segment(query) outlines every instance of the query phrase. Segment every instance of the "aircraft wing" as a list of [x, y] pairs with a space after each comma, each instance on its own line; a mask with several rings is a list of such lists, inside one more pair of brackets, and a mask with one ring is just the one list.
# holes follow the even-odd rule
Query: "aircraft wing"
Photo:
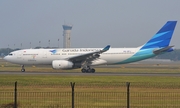
[[99, 57], [101, 55], [98, 55], [109, 50], [110, 46], [111, 45], [107, 45], [105, 48], [99, 51], [92, 52], [80, 55], [67, 58], [66, 59], [66, 60], [74, 62], [81, 62], [85, 61], [88, 62], [93, 60]]

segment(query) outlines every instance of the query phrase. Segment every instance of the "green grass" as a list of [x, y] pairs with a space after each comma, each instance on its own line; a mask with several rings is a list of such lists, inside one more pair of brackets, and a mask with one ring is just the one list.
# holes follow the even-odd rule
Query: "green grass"
[[[180, 73], [180, 69], [158, 69], [142, 68], [96, 68], [96, 72], [108, 72], [123, 73]], [[81, 72], [81, 69], [65, 70], [55, 70], [50, 67], [25, 67], [27, 73], [28, 72]], [[21, 67], [0, 67], [0, 71], [21, 71]]]
[[[96, 72], [108, 72], [125, 73], [180, 73], [180, 65], [166, 65], [146, 64], [125, 64], [121, 65], [106, 65], [93, 67], [96, 69]], [[32, 66], [28, 67], [25, 66], [26, 71], [29, 72], [81, 72], [81, 69], [65, 70], [57, 70], [51, 69], [53, 68], [49, 66], [47, 67], [30, 67]], [[14, 64], [7, 62], [3, 60], [0, 60], [0, 67], [0, 71], [21, 71], [21, 69], [20, 65], [16, 64]], [[164, 68], [168, 68], [169, 69], [164, 69]], [[2, 65], [5, 67], [1, 67]]]
[[161, 82], [165, 82], [163, 83], [170, 82], [176, 83], [180, 82], [180, 78], [178, 77], [164, 77], [142, 76], [72, 76], [50, 75], [0, 75], [0, 82], [13, 82], [17, 81], [24, 82], [30, 82], [35, 83], [35, 82], [39, 83], [44, 82], [42, 83], [55, 82], [84, 82], [82, 83], [91, 82], [100, 82], [104, 83], [113, 82], [117, 83], [120, 82], [157, 82], [155, 83]]
[[[134, 91], [140, 90], [141, 91], [146, 91], [150, 88], [151, 90], [154, 89], [153, 91], [164, 91], [172, 90], [177, 91], [179, 90], [176, 90], [180, 88], [180, 83], [179, 85], [180, 80], [179, 77], [156, 77], [136, 76], [68, 76], [42, 75], [1, 75], [0, 78], [0, 85], [4, 88], [0, 88], [1, 91], [8, 90], [13, 89], [14, 85], [14, 82], [17, 81], [20, 88], [19, 90], [24, 90], [25, 88], [28, 92], [29, 90], [27, 89], [31, 88], [30, 91], [34, 90], [35, 91], [45, 91], [47, 92], [53, 90], [51, 91], [56, 91], [56, 90], [52, 88], [57, 88], [57, 91], [62, 88], [68, 88], [61, 91], [71, 90], [70, 87], [70, 82], [76, 82], [75, 87], [80, 91], [82, 91], [87, 88], [87, 91], [92, 91], [92, 90], [99, 91], [111, 91], [115, 90], [116, 91], [120, 88], [124, 88], [119, 91], [125, 90], [126, 86], [126, 82], [131, 82], [130, 88], [135, 88]], [[49, 89], [44, 89], [44, 88], [48, 88]], [[88, 88], [92, 89], [88, 90]], [[103, 89], [106, 88], [105, 90]]]
[[[105, 107], [109, 108], [117, 106], [126, 106], [126, 82], [130, 82], [130, 107], [140, 107], [155, 108], [161, 107], [166, 108], [166, 107], [170, 108], [174, 108], [175, 106], [180, 107], [180, 100], [178, 100], [180, 96], [180, 91], [179, 93], [180, 85], [180, 81], [179, 77], [159, 77], [137, 76], [73, 76], [39, 75], [0, 75], [0, 96], [1, 98], [0, 102], [0, 106], [9, 104], [13, 102], [14, 96], [13, 94], [15, 81], [17, 81], [18, 89], [18, 99], [19, 107], [27, 107], [25, 106], [34, 107], [47, 107], [51, 108], [56, 107], [71, 107], [71, 89], [70, 82], [75, 82], [75, 105], [80, 106], [84, 108], [91, 106], [92, 107], [97, 107], [97, 106], [101, 107], [105, 106]], [[129, 68], [96, 68], [97, 72], [107, 72], [112, 71], [110, 72], [131, 73], [179, 73], [180, 69], [147, 69], [139, 68], [141, 69]], [[44, 68], [38, 67], [33, 68], [31, 67], [26, 67], [26, 70], [30, 72], [42, 71], [49, 72], [80, 72], [80, 70], [54, 70], [48, 67], [42, 67]], [[19, 71], [20, 67], [1, 67], [0, 71], [11, 71], [9, 70]], [[8, 92], [13, 93], [8, 95]]]

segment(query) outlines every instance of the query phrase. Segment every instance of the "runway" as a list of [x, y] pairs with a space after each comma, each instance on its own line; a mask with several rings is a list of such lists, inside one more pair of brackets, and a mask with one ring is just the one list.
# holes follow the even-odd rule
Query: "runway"
[[161, 77], [159, 76], [174, 77], [180, 77], [180, 73], [120, 73], [104, 72], [88, 73], [72, 72], [18, 72], [4, 71], [0, 71], [0, 75], [59, 75], [64, 76], [62, 75], [77, 76], [154, 76]]

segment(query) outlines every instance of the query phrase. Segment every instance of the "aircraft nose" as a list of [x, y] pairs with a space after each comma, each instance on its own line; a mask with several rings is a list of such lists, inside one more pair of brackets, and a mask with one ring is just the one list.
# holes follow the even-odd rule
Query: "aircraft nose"
[[6, 55], [3, 59], [7, 61], [7, 57]]

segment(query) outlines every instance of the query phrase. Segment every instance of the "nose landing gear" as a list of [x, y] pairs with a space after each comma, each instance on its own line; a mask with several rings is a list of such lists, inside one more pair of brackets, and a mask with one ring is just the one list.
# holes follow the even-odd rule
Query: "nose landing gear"
[[21, 65], [22, 69], [21, 68], [21, 72], [25, 72], [24, 65]]
[[88, 67], [87, 69], [83, 68], [82, 70], [81, 68], [82, 73], [95, 73], [95, 69], [93, 68]]

